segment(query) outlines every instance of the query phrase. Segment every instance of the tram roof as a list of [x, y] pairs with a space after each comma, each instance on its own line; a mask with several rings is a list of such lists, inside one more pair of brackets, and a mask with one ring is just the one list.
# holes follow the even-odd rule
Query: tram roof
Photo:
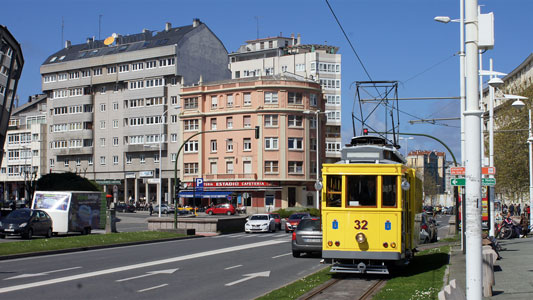
[[394, 145], [391, 144], [386, 138], [375, 136], [363, 135], [365, 136], [359, 136], [352, 138], [351, 143], [341, 150], [341, 160], [337, 163], [384, 163], [395, 164], [400, 163], [404, 164], [407, 162]]

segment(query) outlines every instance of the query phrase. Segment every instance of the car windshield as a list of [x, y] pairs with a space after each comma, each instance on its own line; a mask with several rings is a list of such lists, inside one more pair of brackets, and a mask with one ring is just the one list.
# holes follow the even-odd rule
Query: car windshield
[[16, 211], [12, 211], [7, 217], [7, 218], [12, 219], [26, 219], [30, 217], [30, 211], [28, 210], [14, 210]]
[[268, 220], [268, 216], [264, 215], [255, 215], [251, 216], [250, 220]]
[[302, 219], [304, 216], [308, 216], [304, 214], [294, 214], [290, 216], [289, 219], [294, 220]]
[[297, 230], [314, 231], [321, 231], [321, 226], [320, 220], [316, 219], [303, 219], [298, 225]]

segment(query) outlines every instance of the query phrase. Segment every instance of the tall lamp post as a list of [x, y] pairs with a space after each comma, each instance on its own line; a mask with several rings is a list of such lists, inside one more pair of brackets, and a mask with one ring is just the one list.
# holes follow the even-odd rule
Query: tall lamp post
[[315, 187], [316, 193], [316, 201], [315, 208], [318, 209], [320, 208], [320, 192], [323, 186], [322, 182], [320, 180], [320, 149], [319, 145], [320, 145], [319, 119], [319, 115], [321, 114], [325, 114], [325, 112], [321, 112], [320, 110], [315, 110], [317, 111], [304, 111], [305, 114], [314, 114], [316, 122], [315, 121], [316, 133], [316, 179], [314, 187]]
[[410, 137], [406, 138], [402, 137], [399, 137], [400, 140], [405, 140], [406, 146], [405, 153], [405, 157], [407, 157], [409, 152], [408, 151], [408, 141], [410, 140], [414, 140], [414, 137]]

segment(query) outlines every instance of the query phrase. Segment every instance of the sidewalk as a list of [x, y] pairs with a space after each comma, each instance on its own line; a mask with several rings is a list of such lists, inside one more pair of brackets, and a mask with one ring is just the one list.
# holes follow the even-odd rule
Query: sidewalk
[[[519, 300], [533, 299], [533, 236], [526, 238], [518, 238], [507, 240], [499, 240], [500, 243], [505, 250], [500, 252], [502, 259], [497, 261], [495, 265], [495, 285], [493, 288], [493, 296], [484, 299], [492, 299]], [[455, 279], [459, 287], [466, 292], [466, 279], [465, 256], [459, 246], [452, 247], [449, 269], [449, 280]]]

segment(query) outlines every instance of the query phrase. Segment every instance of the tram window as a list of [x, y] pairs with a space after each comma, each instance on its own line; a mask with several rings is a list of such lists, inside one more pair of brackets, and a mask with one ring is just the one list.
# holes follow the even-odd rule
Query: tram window
[[397, 176], [382, 176], [382, 206], [392, 207], [396, 207], [397, 195]]
[[377, 201], [376, 192], [376, 188], [377, 176], [361, 175], [357, 175], [353, 176], [347, 176], [347, 183], [348, 187], [347, 192], [347, 206], [353, 207], [356, 206], [376, 206]]
[[336, 175], [331, 175], [326, 177], [326, 207], [341, 207], [342, 201], [342, 176]]

